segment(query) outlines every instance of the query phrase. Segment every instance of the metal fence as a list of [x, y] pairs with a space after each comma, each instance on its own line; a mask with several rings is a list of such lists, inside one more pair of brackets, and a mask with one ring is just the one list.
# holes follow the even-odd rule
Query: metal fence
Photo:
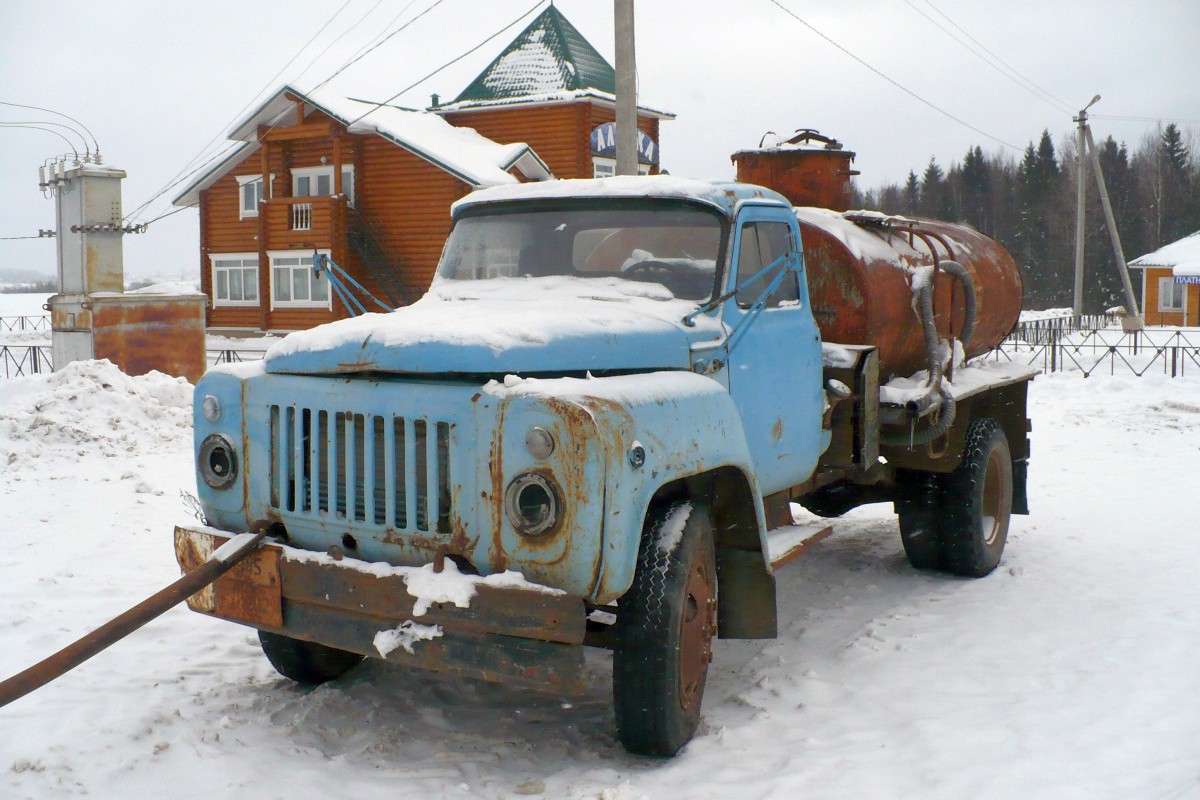
[[22, 345], [18, 346], [0, 345], [0, 373], [5, 378], [17, 377], [43, 373], [49, 373], [53, 371], [52, 360], [52, 348], [48, 345]]
[[50, 317], [46, 315], [38, 316], [0, 316], [0, 331], [51, 331]]
[[1065, 323], [1060, 330], [1052, 326], [1038, 325], [1025, 328], [1030, 323], [1023, 323], [988, 356], [1037, 366], [1046, 373], [1078, 371], [1085, 377], [1100, 374], [1130, 373], [1139, 377], [1152, 373], [1174, 378], [1189, 375], [1200, 375], [1200, 329], [1152, 329], [1135, 332], [1124, 332], [1120, 328], [1080, 329]]

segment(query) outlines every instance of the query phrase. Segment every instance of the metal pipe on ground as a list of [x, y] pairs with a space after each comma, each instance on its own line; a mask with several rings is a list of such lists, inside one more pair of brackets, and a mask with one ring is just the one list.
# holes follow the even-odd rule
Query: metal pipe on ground
[[266, 537], [265, 533], [240, 535], [212, 553], [205, 563], [147, 599], [63, 649], [12, 677], [0, 682], [0, 708], [49, 683], [143, 626], [213, 582], [257, 549]]

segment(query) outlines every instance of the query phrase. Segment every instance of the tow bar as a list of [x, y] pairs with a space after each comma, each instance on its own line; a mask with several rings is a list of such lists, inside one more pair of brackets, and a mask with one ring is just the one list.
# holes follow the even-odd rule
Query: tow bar
[[119, 640], [124, 638], [216, 580], [257, 549], [266, 537], [265, 533], [243, 533], [233, 538], [212, 553], [203, 564], [137, 605], [49, 657], [0, 683], [0, 708], [43, 686], [81, 664]]

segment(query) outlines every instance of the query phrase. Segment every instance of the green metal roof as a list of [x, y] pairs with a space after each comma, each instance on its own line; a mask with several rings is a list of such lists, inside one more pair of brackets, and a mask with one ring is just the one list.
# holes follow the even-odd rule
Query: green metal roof
[[566, 91], [593, 89], [614, 95], [616, 90], [615, 70], [565, 17], [552, 4], [528, 25], [488, 67], [454, 100], [454, 104], [542, 97]]

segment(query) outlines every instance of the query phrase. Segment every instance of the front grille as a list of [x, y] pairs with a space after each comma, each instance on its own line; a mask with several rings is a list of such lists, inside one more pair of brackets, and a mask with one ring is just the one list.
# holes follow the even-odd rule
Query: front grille
[[271, 473], [271, 506], [278, 511], [320, 518], [331, 516], [353, 522], [387, 526], [402, 530], [450, 533], [451, 502], [449, 457], [451, 425], [446, 422], [278, 405], [270, 406]]

